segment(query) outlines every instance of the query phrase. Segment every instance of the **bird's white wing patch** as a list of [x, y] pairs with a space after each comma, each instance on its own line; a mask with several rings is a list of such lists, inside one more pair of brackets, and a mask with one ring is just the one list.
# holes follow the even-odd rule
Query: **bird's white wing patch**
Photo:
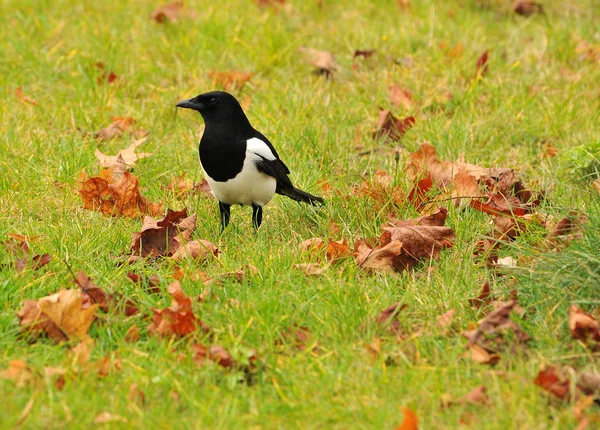
[[258, 138], [252, 138], [247, 140], [247, 151], [251, 152], [265, 158], [266, 159], [271, 161], [277, 159], [269, 147], [265, 142]]

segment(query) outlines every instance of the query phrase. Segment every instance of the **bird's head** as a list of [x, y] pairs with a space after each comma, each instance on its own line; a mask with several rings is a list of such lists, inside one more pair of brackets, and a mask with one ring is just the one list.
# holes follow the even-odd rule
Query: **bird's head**
[[202, 116], [207, 124], [231, 121], [241, 121], [248, 122], [239, 103], [234, 96], [226, 92], [220, 91], [211, 91], [177, 103], [176, 107], [190, 109], [198, 111]]

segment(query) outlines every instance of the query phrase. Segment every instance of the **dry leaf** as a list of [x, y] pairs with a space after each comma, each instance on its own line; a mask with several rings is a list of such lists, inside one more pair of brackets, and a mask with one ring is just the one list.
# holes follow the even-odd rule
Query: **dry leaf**
[[21, 86], [16, 89], [14, 93], [16, 98], [27, 104], [34, 105], [34, 106], [38, 105], [38, 101], [31, 97], [23, 94], [22, 86]]
[[437, 321], [435, 326], [438, 332], [442, 335], [446, 335], [451, 327], [453, 321], [453, 317], [457, 309], [452, 309], [438, 317]]
[[205, 324], [194, 315], [192, 308], [192, 301], [183, 291], [178, 280], [168, 286], [168, 292], [172, 297], [171, 306], [164, 309], [153, 309], [154, 314], [152, 323], [148, 329], [148, 333], [166, 337], [174, 335], [182, 337], [192, 333], [199, 329], [205, 332], [210, 330]]
[[129, 343], [134, 343], [138, 341], [141, 337], [140, 332], [138, 326], [134, 324], [128, 330], [125, 335], [125, 341]]
[[410, 116], [402, 119], [400, 119], [393, 115], [390, 110], [380, 109], [378, 121], [377, 122], [373, 134], [373, 138], [378, 140], [382, 139], [386, 142], [390, 141], [394, 142], [399, 140], [409, 129], [413, 127], [416, 121], [414, 116]]
[[127, 423], [128, 421], [127, 419], [119, 415], [113, 414], [109, 412], [105, 411], [97, 415], [94, 420], [94, 424], [103, 424], [120, 422], [123, 423]]
[[487, 364], [492, 365], [498, 362], [500, 358], [499, 354], [489, 352], [485, 349], [475, 344], [468, 345], [471, 359], [476, 362], [482, 364]]
[[406, 408], [402, 408], [404, 418], [402, 424], [398, 425], [395, 430], [418, 430], [418, 420], [415, 412], [410, 409]]
[[151, 18], [159, 23], [175, 23], [184, 18], [196, 19], [198, 15], [196, 11], [187, 8], [183, 1], [177, 1], [157, 7], [152, 13]]
[[32, 372], [29, 366], [25, 360], [10, 360], [8, 368], [4, 369], [0, 372], [0, 378], [9, 379], [15, 382], [16, 387], [20, 388], [25, 386], [29, 381], [33, 380]]
[[329, 77], [336, 71], [337, 67], [333, 54], [331, 52], [319, 50], [311, 48], [304, 47], [300, 47], [300, 52], [304, 55], [305, 59], [311, 66], [315, 67], [317, 72], [326, 76]]
[[36, 336], [45, 332], [49, 338], [58, 341], [65, 341], [71, 338], [77, 338], [84, 342], [93, 342], [87, 333], [95, 317], [94, 313], [98, 305], [84, 307], [81, 293], [76, 289], [68, 290], [62, 289], [57, 293], [40, 299], [27, 301], [21, 311], [17, 314], [20, 320], [20, 324], [24, 330]]
[[86, 209], [100, 211], [103, 215], [110, 216], [139, 217], [145, 214], [156, 216], [162, 213], [162, 204], [156, 204], [143, 197], [139, 189], [139, 179], [127, 172], [125, 172], [119, 181], [111, 184], [105, 179], [98, 177], [94, 177], [83, 183], [79, 191]]
[[147, 140], [147, 136], [134, 141], [130, 146], [123, 150], [121, 150], [114, 156], [109, 156], [104, 154], [96, 148], [95, 155], [99, 161], [101, 167], [110, 168], [116, 168], [123, 171], [123, 164], [127, 168], [134, 167], [138, 160], [152, 155], [152, 153], [140, 153], [136, 152], [137, 148]]
[[413, 100], [411, 92], [407, 90], [402, 88], [399, 85], [395, 84], [389, 87], [389, 99], [392, 104], [398, 108], [402, 107], [407, 110], [410, 110], [413, 106]]
[[398, 318], [400, 312], [408, 307], [406, 304], [394, 303], [396, 304], [391, 305], [381, 311], [375, 320], [375, 324], [379, 327], [383, 329], [387, 332], [398, 336], [402, 334], [402, 328], [400, 322]]
[[213, 85], [217, 85], [222, 87], [226, 91], [230, 92], [237, 91], [241, 90], [246, 83], [250, 80], [254, 73], [249, 72], [231, 71], [220, 72], [216, 71], [209, 72], [209, 76], [213, 83]]
[[[562, 400], [570, 401], [571, 396], [570, 389], [570, 383], [568, 378], [560, 372], [560, 370], [553, 366], [549, 366], [539, 372], [534, 382], [534, 384], [542, 388]], [[576, 390], [576, 397], [578, 397]]]
[[470, 306], [480, 309], [483, 306], [491, 303], [491, 292], [490, 287], [488, 281], [484, 281], [481, 292], [477, 298], [473, 299], [469, 299]]
[[513, 11], [517, 14], [526, 17], [528, 17], [535, 13], [544, 13], [542, 5], [532, 0], [515, 0], [513, 4]]
[[488, 52], [490, 52], [486, 50], [478, 59], [476, 64], [477, 70], [476, 74], [478, 77], [482, 77], [486, 75], [488, 71], [489, 67], [488, 61], [489, 57]]
[[358, 49], [354, 51], [353, 59], [355, 59], [358, 57], [362, 57], [366, 59], [372, 56], [376, 51], [376, 49], [370, 49], [362, 50]]
[[319, 276], [324, 274], [327, 268], [326, 266], [322, 268], [319, 264], [315, 263], [300, 263], [298, 264], [294, 264], [294, 268], [296, 268], [302, 270], [306, 275], [311, 276]]
[[571, 305], [568, 325], [573, 338], [586, 342], [590, 339], [600, 343], [600, 324], [593, 316], [583, 311], [582, 309], [575, 305]]

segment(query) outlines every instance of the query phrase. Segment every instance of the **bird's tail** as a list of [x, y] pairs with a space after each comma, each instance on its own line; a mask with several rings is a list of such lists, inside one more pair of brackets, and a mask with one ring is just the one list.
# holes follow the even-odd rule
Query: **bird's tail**
[[277, 192], [288, 197], [296, 201], [310, 204], [314, 206], [318, 203], [320, 204], [324, 204], [324, 199], [320, 197], [315, 196], [311, 194], [294, 187], [287, 187], [279, 190]]

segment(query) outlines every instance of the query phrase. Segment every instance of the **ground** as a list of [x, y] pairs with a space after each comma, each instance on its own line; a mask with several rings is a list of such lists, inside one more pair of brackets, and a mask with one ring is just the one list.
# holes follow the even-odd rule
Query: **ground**
[[[158, 22], [150, 16], [159, 2], [109, 0], [101, 2], [8, 0], [3, 8], [0, 114], [0, 242], [14, 233], [31, 236], [32, 253], [52, 256], [49, 265], [17, 271], [7, 246], [0, 247], [0, 369], [7, 369], [13, 359], [27, 364], [26, 382], [0, 377], [1, 427], [87, 426], [104, 418], [110, 426], [216, 428], [393, 428], [403, 422], [403, 407], [414, 411], [422, 428], [574, 428], [578, 421], [571, 402], [557, 400], [532, 382], [547, 363], [599, 371], [598, 352], [571, 337], [567, 324], [570, 305], [574, 303], [591, 312], [598, 303], [600, 279], [600, 202], [591, 182], [597, 177], [600, 148], [600, 40], [597, 4], [593, 1], [543, 1], [544, 11], [525, 18], [513, 12], [510, 1], [287, 1], [282, 5], [260, 6], [251, 0], [220, 2], [188, 1], [178, 22]], [[378, 236], [388, 214], [400, 220], [419, 215], [409, 200], [381, 205], [353, 190], [382, 169], [405, 194], [412, 186], [404, 170], [408, 155], [425, 142], [435, 145], [440, 159], [516, 169], [530, 188], [547, 193], [539, 213], [557, 220], [575, 211], [588, 217], [583, 236], [559, 252], [539, 251], [540, 229], [522, 236], [501, 252], [518, 260], [521, 269], [501, 277], [474, 254], [477, 242], [491, 233], [490, 216], [447, 200], [448, 224], [456, 233], [453, 247], [403, 273], [368, 273], [351, 257], [327, 268], [322, 276], [309, 277], [293, 265], [321, 260], [299, 250], [301, 241], [314, 237], [336, 240]], [[202, 178], [196, 146], [204, 126], [199, 115], [174, 109], [177, 101], [223, 86], [213, 72], [253, 73], [244, 86], [230, 89], [242, 102], [252, 123], [270, 139], [291, 171], [293, 183], [314, 194], [326, 194], [327, 206], [315, 209], [278, 196], [266, 208], [262, 228], [253, 234], [249, 208], [233, 208], [231, 227], [220, 236], [217, 202], [201, 193], [178, 194], [165, 188], [172, 178], [182, 174], [198, 183]], [[221, 256], [204, 261], [163, 259], [124, 264], [133, 232], [141, 230], [142, 218], [110, 217], [83, 208], [77, 180], [82, 170], [92, 177], [100, 171], [94, 150], [113, 155], [131, 143], [130, 130], [150, 131], [140, 150], [154, 154], [138, 161], [132, 173], [140, 179], [141, 193], [151, 201], [199, 216], [193, 239], [206, 239], [219, 247]], [[93, 341], [89, 360], [77, 363], [72, 350], [78, 343], [23, 337], [16, 314], [26, 302], [75, 286], [72, 272], [83, 271], [105, 290], [133, 299], [141, 311], [131, 317], [101, 311], [88, 333]], [[468, 305], [487, 279], [496, 297], [506, 299], [514, 288], [526, 315], [512, 318], [532, 337], [527, 349], [504, 354], [495, 366], [475, 362], [468, 356], [463, 332], [473, 327], [487, 312]], [[182, 338], [158, 337], [147, 332], [153, 311], [170, 305], [167, 289], [177, 268], [182, 268], [182, 289], [194, 299], [193, 312], [213, 330], [210, 336], [198, 331]], [[192, 360], [192, 344], [222, 345], [242, 364], [255, 352], [257, 357], [250, 372]], [[415, 123], [396, 143], [372, 138], [380, 106], [402, 118], [414, 115]], [[407, 304], [401, 315], [403, 339], [381, 332], [373, 322], [381, 310], [395, 303]], [[316, 74], [300, 50], [302, 46], [332, 52], [338, 65], [330, 77]], [[121, 136], [101, 141], [93, 133], [111, 123], [113, 117], [131, 117], [137, 121]], [[484, 384], [490, 404], [440, 406], [444, 399], [459, 399]], [[214, 278], [243, 267], [247, 269], [241, 281], [231, 278], [208, 288], [192, 276], [199, 270]], [[147, 276], [158, 275], [160, 292], [154, 294], [127, 279], [131, 271]], [[412, 92], [412, 104], [394, 107], [387, 94], [393, 83]], [[302, 350], [281, 332], [295, 326], [308, 328], [310, 335]], [[455, 309], [452, 328], [445, 334], [426, 329], [450, 309]], [[117, 366], [102, 378], [94, 365], [105, 357]], [[125, 335], [134, 324], [140, 331], [140, 340], [128, 342]], [[64, 387], [45, 367], [65, 370]], [[369, 58], [353, 57], [355, 49], [376, 49]], [[475, 64], [488, 51], [487, 71]], [[323, 190], [325, 180], [335, 191]], [[381, 341], [381, 352], [371, 351]]]

